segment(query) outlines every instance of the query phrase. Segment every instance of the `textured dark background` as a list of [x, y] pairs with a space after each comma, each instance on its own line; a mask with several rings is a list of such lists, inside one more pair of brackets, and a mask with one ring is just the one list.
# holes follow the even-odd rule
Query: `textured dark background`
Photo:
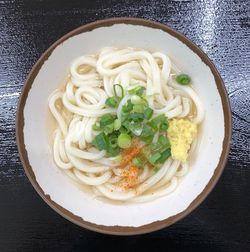
[[[34, 0], [26, 1], [12, 1], [2, 0], [0, 4], [0, 251], [128, 251], [141, 249], [163, 251], [174, 249], [180, 251], [190, 250], [195, 251], [250, 251], [250, 152], [249, 148], [250, 108], [249, 87], [250, 71], [249, 67], [250, 59], [249, 45], [250, 41], [250, 12], [249, 1], [216, 0], [190, 1], [185, 0], [167, 1], [131, 0], [115, 1], [111, 0], [65, 1]], [[67, 32], [81, 25], [95, 20], [115, 16], [128, 16], [149, 18], [164, 23], [183, 33], [203, 49], [215, 64], [223, 78], [231, 101], [233, 116], [233, 133], [231, 151], [225, 171], [216, 187], [202, 205], [186, 218], [174, 225], [166, 229], [146, 235], [131, 237], [117, 237], [98, 234], [81, 228], [62, 218], [46, 205], [33, 189], [25, 175], [19, 158], [15, 140], [15, 117], [18, 98], [26, 77], [32, 66], [46, 48]]]

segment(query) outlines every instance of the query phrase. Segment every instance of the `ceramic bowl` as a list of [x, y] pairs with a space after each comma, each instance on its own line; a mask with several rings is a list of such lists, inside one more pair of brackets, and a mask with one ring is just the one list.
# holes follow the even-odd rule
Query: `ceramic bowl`
[[[18, 147], [22, 163], [29, 179], [36, 190], [46, 203], [61, 215], [77, 225], [99, 232], [120, 235], [127, 235], [151, 232], [168, 226], [176, 222], [191, 212], [204, 200], [215, 185], [222, 173], [228, 156], [231, 136], [231, 112], [228, 97], [222, 80], [214, 65], [202, 50], [180, 33], [162, 24], [148, 20], [133, 18], [112, 18], [91, 23], [80, 27], [70, 32], [61, 38], [48, 48], [33, 67], [25, 83], [20, 99], [17, 114], [16, 134]], [[190, 164], [190, 171], [181, 182], [176, 190], [171, 194], [153, 201], [139, 204], [114, 204], [96, 199], [83, 189], [78, 187], [63, 175], [54, 163], [50, 148], [50, 137], [48, 137], [48, 98], [51, 92], [61, 85], [67, 76], [70, 63], [73, 59], [81, 55], [96, 53], [101, 48], [106, 46], [125, 47], [134, 47], [160, 51], [168, 54], [178, 67], [191, 76], [194, 84], [195, 89], [203, 101], [206, 111], [205, 119], [200, 128], [200, 141], [198, 149]]]

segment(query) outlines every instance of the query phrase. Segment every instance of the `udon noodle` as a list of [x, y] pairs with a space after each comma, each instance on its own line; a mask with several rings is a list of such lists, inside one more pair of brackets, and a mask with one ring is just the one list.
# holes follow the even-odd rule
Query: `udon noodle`
[[[168, 194], [175, 190], [181, 178], [187, 174], [189, 169], [188, 160], [178, 160], [171, 155], [162, 164], [154, 167], [151, 161], [146, 163], [139, 169], [131, 169], [131, 161], [122, 165], [118, 156], [126, 155], [126, 150], [120, 149], [120, 155], [107, 155], [107, 151], [98, 149], [93, 143], [94, 139], [100, 132], [94, 129], [94, 125], [97, 125], [101, 117], [108, 114], [114, 116], [120, 122], [123, 107], [128, 103], [132, 96], [129, 91], [137, 87], [143, 87], [144, 92], [143, 96], [147, 102], [147, 106], [153, 110], [153, 119], [159, 115], [165, 115], [168, 121], [184, 118], [196, 125], [200, 124], [204, 117], [204, 110], [199, 97], [190, 85], [180, 85], [175, 78], [180, 72], [167, 55], [160, 52], [152, 53], [146, 50], [130, 48], [123, 49], [111, 48], [105, 48], [95, 55], [82, 56], [74, 60], [70, 66], [70, 75], [63, 90], [55, 90], [49, 98], [49, 108], [55, 119], [57, 124], [54, 137], [53, 155], [56, 165], [61, 169], [72, 179], [78, 182], [91, 187], [96, 195], [105, 197], [112, 200], [138, 202], [149, 201]], [[120, 98], [118, 105], [111, 107], [106, 104], [107, 98], [116, 96]], [[156, 144], [159, 140], [159, 132], [155, 132], [152, 143]], [[189, 156], [197, 140], [193, 140], [188, 149]], [[144, 148], [143, 142], [137, 141], [137, 146]], [[114, 86], [119, 83], [119, 88], [115, 91]], [[128, 183], [128, 179], [133, 179], [133, 183]], [[127, 186], [123, 187], [125, 182]]]

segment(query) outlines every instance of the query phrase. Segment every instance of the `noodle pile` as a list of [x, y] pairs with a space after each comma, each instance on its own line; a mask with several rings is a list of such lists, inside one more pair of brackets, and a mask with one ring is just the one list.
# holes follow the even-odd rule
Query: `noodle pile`
[[[60, 168], [71, 178], [80, 183], [91, 186], [95, 194], [114, 200], [140, 202], [151, 200], [169, 194], [177, 188], [179, 179], [188, 173], [188, 161], [182, 162], [169, 157], [157, 172], [151, 169], [149, 165], [145, 165], [142, 169], [139, 169], [136, 175], [136, 180], [131, 187], [125, 189], [120, 186], [126, 175], [123, 171], [128, 171], [129, 167], [121, 167], [114, 157], [108, 157], [105, 150], [98, 150], [92, 143], [97, 133], [93, 127], [100, 117], [106, 114], [114, 114], [119, 118], [122, 108], [131, 96], [126, 91], [139, 85], [145, 88], [145, 92], [149, 106], [154, 110], [154, 116], [163, 114], [170, 120], [174, 118], [186, 118], [198, 125], [204, 119], [204, 109], [198, 96], [191, 86], [183, 86], [177, 83], [174, 77], [181, 72], [172, 64], [168, 56], [160, 52], [151, 53], [145, 50], [130, 48], [123, 49], [109, 48], [103, 48], [98, 55], [82, 56], [73, 61], [70, 67], [70, 76], [63, 91], [59, 90], [54, 91], [49, 99], [49, 108], [57, 123], [53, 148], [53, 154], [56, 165]], [[114, 84], [120, 84], [125, 89], [125, 94], [117, 108], [109, 108], [104, 104], [108, 97], [114, 96]], [[189, 152], [194, 148], [195, 140]]]

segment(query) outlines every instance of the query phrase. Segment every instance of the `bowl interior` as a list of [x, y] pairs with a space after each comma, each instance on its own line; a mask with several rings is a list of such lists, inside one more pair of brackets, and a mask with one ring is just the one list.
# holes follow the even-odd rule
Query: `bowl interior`
[[[47, 200], [55, 203], [59, 206], [56, 210], [67, 217], [71, 215], [76, 217], [78, 222], [86, 222], [104, 226], [139, 227], [161, 221], [186, 211], [190, 211], [190, 205], [202, 192], [211, 190], [211, 185], [206, 187], [212, 177], [216, 182], [223, 167], [220, 163], [225, 161], [229, 140], [225, 140], [225, 120], [223, 108], [223, 102], [214, 75], [207, 63], [208, 59], [199, 57], [202, 53], [196, 47], [190, 48], [171, 30], [162, 30], [160, 26], [150, 27], [145, 24], [114, 23], [113, 25], [98, 25], [87, 32], [83, 30], [77, 30], [61, 40], [54, 49], [46, 52], [35, 67], [38, 73], [34, 69], [27, 81], [31, 87], [25, 90], [27, 97], [23, 110], [24, 125], [23, 130], [23, 142], [19, 143], [19, 148], [26, 149], [29, 163], [27, 170], [31, 168], [34, 174], [33, 185], [38, 183], [40, 192]], [[194, 87], [204, 104], [206, 112], [205, 120], [200, 128], [199, 146], [191, 162], [190, 172], [184, 177], [176, 190], [171, 194], [153, 201], [139, 204], [115, 204], [95, 199], [92, 194], [76, 185], [66, 177], [54, 164], [51, 152], [49, 127], [52, 127], [48, 120], [48, 98], [52, 91], [61, 86], [67, 77], [69, 66], [73, 59], [82, 55], [96, 53], [101, 48], [106, 46], [125, 47], [135, 47], [162, 52], [168, 54], [173, 62], [184, 72], [192, 76]], [[221, 170], [213, 177], [217, 167]], [[224, 84], [219, 83], [221, 90]], [[184, 38], [185, 42], [191, 43]]]

